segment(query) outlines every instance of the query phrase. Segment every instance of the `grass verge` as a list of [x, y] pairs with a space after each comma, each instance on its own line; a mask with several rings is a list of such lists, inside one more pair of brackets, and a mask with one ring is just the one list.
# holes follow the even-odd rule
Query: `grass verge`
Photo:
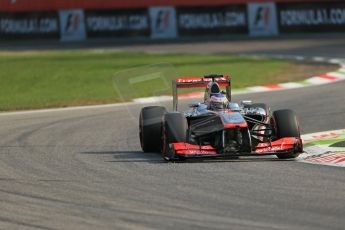
[[[255, 58], [221, 54], [217, 55], [209, 55], [151, 54], [84, 51], [53, 51], [51, 52], [0, 52], [0, 111], [32, 109], [108, 103], [112, 103], [139, 97], [152, 96], [162, 94], [170, 94], [170, 80], [178, 76], [200, 76], [211, 73], [220, 73], [232, 76], [233, 89], [250, 86], [302, 80], [317, 74], [335, 70], [336, 66], [328, 65], [302, 64], [289, 61], [264, 58]], [[152, 77], [155, 73], [158, 77]], [[156, 65], [158, 63], [169, 63]], [[133, 81], [129, 79], [138, 79]]]

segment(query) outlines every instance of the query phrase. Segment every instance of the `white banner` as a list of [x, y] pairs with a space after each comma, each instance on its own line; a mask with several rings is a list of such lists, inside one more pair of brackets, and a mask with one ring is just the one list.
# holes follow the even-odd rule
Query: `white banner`
[[85, 40], [86, 38], [85, 22], [84, 15], [84, 11], [80, 9], [74, 9], [72, 10], [65, 10], [59, 11], [60, 25], [61, 40], [64, 41], [76, 41]]
[[174, 7], [150, 7], [149, 10], [151, 25], [151, 38], [157, 39], [168, 38], [177, 38], [176, 11]]
[[252, 36], [267, 36], [278, 35], [278, 32], [276, 7], [274, 3], [266, 2], [268, 3], [249, 3], [248, 6], [248, 14], [249, 30], [249, 34]]

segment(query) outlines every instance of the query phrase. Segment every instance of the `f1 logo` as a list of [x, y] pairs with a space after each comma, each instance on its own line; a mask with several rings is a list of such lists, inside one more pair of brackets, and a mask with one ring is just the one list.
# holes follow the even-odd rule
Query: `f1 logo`
[[86, 38], [86, 33], [84, 15], [84, 11], [80, 9], [76, 9], [72, 10], [65, 10], [59, 11], [60, 25], [60, 30], [61, 40], [64, 41], [70, 41], [85, 40]]
[[276, 7], [275, 3], [266, 2], [264, 3], [249, 3], [248, 6], [248, 14], [249, 30], [249, 34], [252, 36], [268, 36], [277, 35], [278, 33], [277, 18], [276, 11]]
[[157, 31], [163, 31], [168, 29], [169, 28], [170, 20], [172, 12], [167, 10], [159, 10], [157, 14], [155, 25], [155, 27]]
[[269, 7], [264, 7], [260, 6], [259, 8], [258, 6], [255, 17], [254, 25], [259, 26], [264, 26], [269, 24], [270, 18], [270, 12], [271, 8]]
[[78, 31], [79, 23], [79, 14], [69, 13], [67, 16], [66, 24], [65, 27], [64, 31], [68, 33], [68, 32], [72, 33]]
[[150, 7], [149, 10], [151, 25], [151, 37], [154, 38], [174, 38], [177, 36], [176, 15], [176, 11], [174, 7]]

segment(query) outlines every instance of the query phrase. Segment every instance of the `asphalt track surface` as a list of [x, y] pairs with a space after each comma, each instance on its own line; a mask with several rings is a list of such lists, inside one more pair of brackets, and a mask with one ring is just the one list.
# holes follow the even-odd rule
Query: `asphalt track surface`
[[[158, 154], [151, 153], [145, 154], [140, 151], [138, 136], [138, 117], [140, 106], [119, 106], [111, 108], [103, 108], [15, 115], [0, 115], [0, 229], [345, 229], [345, 170], [341, 168], [306, 164], [293, 161], [281, 161], [274, 157], [254, 158], [242, 158], [238, 160], [214, 161], [194, 161], [183, 163], [164, 163]], [[235, 102], [248, 97], [258, 102], [268, 102], [273, 109], [288, 108], [294, 109], [299, 115], [304, 133], [345, 128], [344, 116], [345, 112], [345, 81], [332, 84], [293, 90], [234, 96]], [[294, 53], [293, 48], [284, 51], [296, 55], [313, 55], [329, 57], [341, 57], [340, 54], [322, 45], [307, 46], [300, 45], [304, 47], [302, 53]], [[270, 42], [266, 42], [266, 49], [271, 52]], [[211, 53], [212, 44], [205, 45]], [[167, 50], [171, 49], [171, 45], [165, 45]], [[262, 52], [265, 52], [260, 40]], [[323, 44], [329, 42], [319, 40]], [[214, 43], [218, 47], [222, 43]], [[339, 46], [340, 51], [345, 46]]]
[[44, 50], [99, 49], [109, 51], [130, 51], [134, 52], [171, 53], [195, 53], [199, 54], [218, 53], [252, 54], [283, 55], [300, 55], [306, 57], [312, 57], [316, 56], [330, 58], [344, 58], [345, 48], [345, 33], [338, 34], [322, 34], [300, 35], [293, 35], [259, 39], [243, 38], [235, 38], [226, 40], [220, 37], [217, 42], [214, 38], [210, 39], [206, 37], [196, 40], [186, 39], [178, 41], [168, 41], [152, 42], [144, 40], [137, 40], [134, 45], [126, 40], [103, 40], [99, 39], [95, 40], [90, 40], [83, 42], [64, 42], [64, 43], [53, 41], [30, 41], [26, 42], [10, 41], [2, 41], [0, 44], [0, 50], [5, 51], [31, 51]]

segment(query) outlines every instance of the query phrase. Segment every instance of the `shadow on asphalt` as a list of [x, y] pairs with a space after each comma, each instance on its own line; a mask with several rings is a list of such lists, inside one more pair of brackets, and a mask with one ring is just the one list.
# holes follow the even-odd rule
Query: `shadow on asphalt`
[[126, 150], [122, 151], [101, 151], [87, 152], [83, 152], [80, 154], [99, 155], [112, 155], [114, 159], [115, 160], [109, 160], [104, 162], [109, 162], [122, 163], [120, 162], [127, 163], [125, 162], [136, 163], [143, 162], [155, 164], [160, 163], [166, 163], [165, 162], [158, 153], [145, 153], [141, 151], [129, 151]]
[[144, 162], [154, 164], [163, 164], [161, 163], [167, 164], [176, 163], [180, 164], [191, 163], [214, 163], [245, 162], [249, 163], [251, 162], [255, 163], [262, 162], [293, 161], [295, 161], [295, 159], [284, 160], [276, 158], [275, 156], [249, 157], [235, 157], [223, 159], [222, 158], [210, 159], [191, 159], [179, 160], [172, 162], [168, 162], [162, 159], [160, 153], [145, 153], [141, 151], [128, 151], [101, 151], [87, 152], [83, 152], [80, 154], [99, 155], [109, 155], [113, 156], [114, 160], [109, 160], [104, 162], [124, 163], [128, 162], [129, 163], [137, 163]]

